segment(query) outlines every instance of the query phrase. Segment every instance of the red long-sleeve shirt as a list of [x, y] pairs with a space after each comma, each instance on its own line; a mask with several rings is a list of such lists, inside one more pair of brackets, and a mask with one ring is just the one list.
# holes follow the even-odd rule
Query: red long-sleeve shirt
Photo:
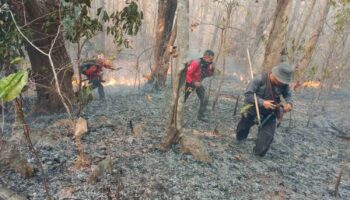
[[99, 79], [100, 75], [100, 74], [102, 71], [103, 67], [109, 69], [113, 68], [112, 67], [111, 65], [106, 63], [107, 62], [97, 62], [97, 64], [90, 67], [85, 71], [85, 73], [89, 80], [92, 80]]
[[209, 64], [203, 77], [202, 76], [201, 78], [202, 74], [201, 59], [195, 59], [197, 60], [192, 60], [188, 65], [188, 67], [186, 75], [186, 83], [189, 83], [200, 82], [202, 78], [208, 77], [213, 75], [214, 71], [214, 67], [213, 64]]

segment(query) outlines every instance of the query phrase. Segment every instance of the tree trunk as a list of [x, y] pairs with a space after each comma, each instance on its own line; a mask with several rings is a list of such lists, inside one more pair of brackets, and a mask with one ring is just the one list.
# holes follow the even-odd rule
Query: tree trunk
[[[99, 38], [100, 42], [99, 42], [101, 46], [100, 45], [100, 49], [105, 55], [106, 49], [106, 25], [107, 24], [103, 23], [103, 31], [101, 31]], [[106, 7], [106, 3], [105, 0], [99, 0], [99, 8], [104, 8], [102, 9], [108, 10], [108, 7]]]
[[175, 13], [177, 5], [177, 0], [159, 0], [158, 7], [158, 13], [156, 31], [156, 42], [154, 50], [154, 62], [152, 72], [152, 79], [155, 83], [156, 88], [164, 87], [167, 77], [168, 65], [166, 65], [168, 62], [170, 57], [165, 55], [168, 46], [174, 45], [169, 43], [174, 22]]
[[147, 0], [142, 0], [140, 2], [144, 15], [144, 19], [142, 22], [141, 31], [139, 35], [143, 37], [139, 39], [141, 39], [143, 44], [143, 48], [147, 48], [153, 45], [154, 39], [154, 31], [155, 29], [153, 25], [154, 25], [154, 13], [155, 9], [154, 2]]
[[304, 54], [300, 61], [298, 63], [296, 67], [296, 72], [295, 76], [297, 80], [301, 77], [300, 76], [310, 63], [313, 54], [317, 43], [323, 29], [324, 24], [325, 24], [328, 13], [330, 9], [331, 3], [327, 0], [323, 1], [323, 9], [321, 9], [321, 12], [316, 23], [315, 29], [314, 30], [311, 35], [306, 45]]
[[266, 48], [265, 53], [263, 65], [264, 70], [269, 72], [272, 68], [274, 66], [279, 62], [281, 53], [282, 51], [285, 47], [286, 36], [288, 27], [288, 19], [291, 8], [292, 2], [292, 0], [277, 0], [277, 5], [276, 10], [274, 15], [273, 24], [269, 37]]
[[287, 38], [290, 38], [290, 36], [292, 33], [294, 29], [296, 22], [297, 17], [300, 11], [300, 7], [301, 1], [295, 1], [294, 6], [293, 4], [291, 11], [292, 9], [291, 14], [292, 12], [291, 16], [292, 16], [290, 20], [289, 21]]
[[[226, 20], [224, 28], [222, 31], [222, 32], [219, 49], [216, 58], [216, 62], [217, 62], [220, 55], [223, 50], [227, 49], [228, 44], [227, 39], [228, 31], [231, 24], [231, 17], [233, 9], [235, 5], [234, 2], [231, 2], [226, 5]], [[221, 89], [225, 76], [225, 67], [226, 63], [225, 56], [226, 58], [226, 54], [224, 51], [223, 58], [223, 65], [222, 72], [218, 87], [213, 103], [212, 108], [212, 110], [215, 110], [215, 106], [218, 100], [220, 95]]]
[[300, 47], [300, 43], [301, 37], [305, 30], [307, 24], [312, 14], [312, 12], [316, 2], [316, 0], [312, 0], [311, 3], [311, 4], [306, 13], [306, 17], [305, 18], [302, 22], [302, 24], [300, 30], [294, 35], [296, 35], [293, 41], [292, 48], [291, 56], [292, 56], [294, 62], [296, 52], [299, 48]]
[[184, 102], [184, 98], [185, 80], [187, 68], [186, 69], [184, 65], [189, 48], [189, 0], [178, 0], [178, 4], [177, 21], [182, 23], [178, 23], [178, 32], [177, 34], [178, 38], [177, 43], [179, 55], [176, 60], [177, 74], [175, 78], [175, 85], [176, 87], [173, 94], [173, 98], [172, 107], [169, 126], [168, 127], [167, 134], [160, 148], [164, 150], [168, 150], [173, 143], [177, 143], [180, 138], [182, 131], [182, 122]]
[[258, 24], [256, 29], [254, 46], [253, 53], [253, 66], [259, 66], [259, 69], [262, 63], [264, 58], [265, 47], [266, 40], [267, 42], [268, 35], [267, 35], [270, 31], [266, 29], [270, 28], [269, 23], [271, 16], [269, 9], [272, 1], [270, 0], [265, 0], [260, 14], [260, 20]]
[[[30, 24], [28, 28], [32, 34], [31, 39], [35, 45], [45, 52], [48, 53], [48, 52], [57, 32], [60, 23], [58, 15], [58, 3], [54, 0], [45, 1], [45, 2], [36, 0], [30, 1], [25, 1], [24, 8], [22, 6], [22, 1], [18, 0], [14, 0], [11, 4], [17, 16], [24, 25], [25, 21], [30, 22], [36, 19], [36, 21]], [[33, 78], [36, 84], [37, 98], [37, 111], [49, 113], [63, 111], [63, 105], [55, 86], [54, 76], [50, 65], [49, 58], [35, 49], [30, 44], [26, 44], [26, 49], [32, 66]], [[72, 84], [73, 71], [70, 58], [65, 47], [63, 35], [61, 31], [56, 41], [52, 53], [53, 62], [56, 70], [61, 91], [67, 103], [70, 104], [73, 99], [74, 95]], [[26, 16], [23, 16], [23, 8], [25, 9]], [[48, 13], [55, 13], [54, 18]], [[53, 22], [49, 24], [46, 22]]]
[[[207, 0], [201, 0], [201, 7], [200, 20], [199, 24], [205, 23], [209, 23], [207, 21], [209, 8], [211, 4], [211, 2]], [[203, 44], [204, 39], [205, 41], [206, 35], [205, 33], [207, 32], [206, 30], [208, 29], [207, 25], [203, 25], [199, 26], [199, 33], [203, 34], [198, 39], [198, 52], [202, 52]]]
[[219, 27], [218, 27], [222, 17], [222, 15], [223, 14], [219, 13], [218, 14], [216, 17], [216, 25], [214, 30], [214, 34], [213, 32], [211, 41], [210, 46], [210, 48], [208, 49], [214, 50], [216, 42], [218, 37]]

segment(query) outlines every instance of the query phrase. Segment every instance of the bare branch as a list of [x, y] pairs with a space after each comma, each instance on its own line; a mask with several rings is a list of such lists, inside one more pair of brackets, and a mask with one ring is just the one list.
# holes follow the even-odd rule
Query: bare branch
[[57, 33], [51, 45], [48, 56], [49, 58], [50, 63], [51, 67], [54, 77], [57, 90], [63, 104], [68, 114], [70, 119], [72, 119], [72, 116], [70, 110], [63, 97], [60, 87], [57, 74], [55, 70], [55, 68], [52, 57], [51, 53], [54, 46], [58, 37], [59, 37], [61, 28], [61, 24], [59, 24], [58, 28]]
[[34, 48], [38, 51], [44, 55], [49, 56], [49, 55], [35, 45], [28, 39], [20, 29], [16, 22], [16, 21], [12, 12], [13, 11], [9, 11], [12, 19], [15, 25], [15, 26], [24, 39]]
[[51, 68], [53, 73], [56, 87], [57, 91], [66, 110], [68, 114], [70, 119], [72, 119], [72, 116], [70, 110], [68, 106], [65, 102], [64, 98], [61, 91], [59, 83], [58, 78], [53, 61], [51, 53], [58, 37], [59, 37], [61, 29], [61, 24], [59, 24], [57, 32], [55, 37], [53, 41], [49, 50], [49, 53], [46, 53], [38, 47], [31, 42], [23, 33], [18, 26], [15, 19], [13, 14], [12, 11], [9, 11], [11, 15], [13, 21], [17, 29], [22, 36], [31, 46], [44, 55], [48, 56], [50, 63]]

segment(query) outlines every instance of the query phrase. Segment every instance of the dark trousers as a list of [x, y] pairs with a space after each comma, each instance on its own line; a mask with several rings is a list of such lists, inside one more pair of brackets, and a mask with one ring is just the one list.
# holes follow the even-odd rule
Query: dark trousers
[[[276, 126], [276, 120], [275, 116], [271, 117], [270, 117], [262, 127], [259, 127], [256, 142], [256, 144], [253, 150], [254, 154], [260, 156], [264, 156], [268, 150], [273, 140]], [[255, 107], [253, 106], [247, 111], [246, 115], [242, 115], [242, 117], [237, 126], [236, 133], [236, 140], [241, 141], [247, 138], [251, 127], [255, 124], [254, 119], [255, 121], [256, 115]], [[267, 118], [270, 113], [272, 112], [263, 108], [260, 108], [261, 117], [262, 119]]]
[[206, 109], [208, 102], [208, 101], [205, 95], [205, 89], [202, 85], [196, 89], [192, 84], [186, 83], [185, 92], [185, 103], [186, 101], [193, 90], [195, 90], [200, 101], [200, 106], [199, 110], [198, 115], [199, 118], [204, 117], [205, 111], [206, 113]]
[[104, 88], [102, 84], [100, 79], [95, 79], [90, 81], [92, 84], [92, 89], [96, 89], [97, 87], [99, 95], [99, 96], [101, 100], [104, 100], [105, 98]]

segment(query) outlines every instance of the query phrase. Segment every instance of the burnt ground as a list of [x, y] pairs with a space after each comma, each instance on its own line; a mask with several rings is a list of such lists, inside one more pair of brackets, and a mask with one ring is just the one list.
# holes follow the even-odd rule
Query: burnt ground
[[[291, 115], [286, 115], [283, 123], [277, 130], [272, 147], [264, 158], [258, 158], [252, 154], [257, 128], [252, 130], [247, 142], [238, 145], [234, 143], [234, 131], [239, 119], [239, 112], [234, 116], [235, 97], [244, 90], [245, 85], [240, 82], [238, 77], [227, 77], [224, 83], [223, 90], [215, 111], [209, 109], [210, 123], [204, 123], [196, 120], [199, 101], [194, 93], [185, 105], [184, 125], [185, 131], [198, 135], [205, 145], [212, 159], [211, 163], [200, 163], [190, 155], [181, 154], [177, 145], [165, 153], [157, 149], [165, 134], [169, 116], [170, 104], [170, 91], [152, 92], [146, 86], [140, 91], [132, 87], [119, 86], [105, 88], [108, 95], [106, 103], [95, 100], [84, 111], [83, 116], [88, 122], [89, 131], [82, 138], [85, 153], [91, 161], [91, 166], [81, 170], [74, 169], [74, 164], [77, 154], [73, 139], [64, 123], [65, 115], [59, 115], [28, 118], [35, 146], [39, 151], [48, 174], [51, 192], [55, 199], [208, 199], [336, 199], [334, 195], [334, 186], [340, 163], [345, 157], [349, 141], [342, 139], [342, 131], [349, 133], [350, 128], [348, 123], [350, 100], [350, 90], [335, 89], [326, 97], [321, 95], [320, 100], [310, 103], [319, 89], [303, 89], [295, 94], [295, 108]], [[40, 174], [36, 166], [35, 177], [24, 179], [17, 173], [7, 168], [0, 170], [0, 186], [9, 188], [31, 199], [45, 199], [45, 195], [41, 182]], [[340, 185], [340, 199], [350, 199], [350, 179], [348, 167]], [[94, 183], [88, 181], [91, 172], [101, 161], [112, 169], [104, 170]], [[21, 129], [7, 126], [5, 135], [8, 139], [11, 135], [15, 142], [20, 142], [16, 137], [22, 133]], [[31, 163], [35, 163], [26, 146], [22, 144], [19, 148]], [[7, 117], [7, 123], [12, 124], [11, 117]], [[134, 132], [129, 129], [131, 120]], [[219, 133], [212, 133], [216, 126]], [[307, 128], [308, 116], [312, 116]], [[216, 88], [215, 80], [212, 88]]]

